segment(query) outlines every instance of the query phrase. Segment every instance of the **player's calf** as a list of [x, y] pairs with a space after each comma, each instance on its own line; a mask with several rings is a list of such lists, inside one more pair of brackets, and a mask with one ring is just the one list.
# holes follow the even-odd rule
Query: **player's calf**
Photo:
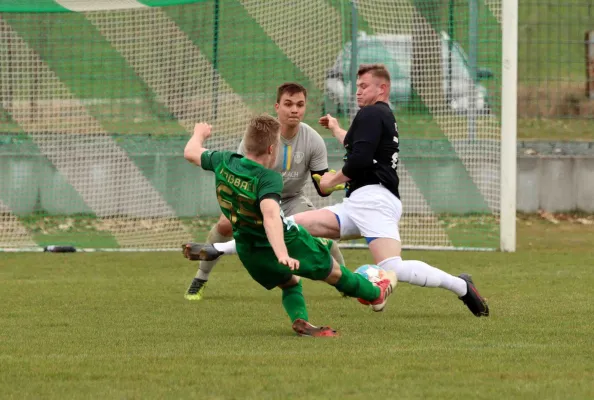
[[344, 266], [339, 266], [334, 260], [334, 265], [330, 274], [325, 281], [334, 286], [340, 292], [349, 297], [357, 298], [359, 302], [365, 305], [371, 305], [374, 311], [382, 311], [386, 305], [388, 297], [392, 294], [397, 284], [396, 273], [389, 271], [382, 271], [382, 276], [375, 284], [361, 275], [353, 273]]

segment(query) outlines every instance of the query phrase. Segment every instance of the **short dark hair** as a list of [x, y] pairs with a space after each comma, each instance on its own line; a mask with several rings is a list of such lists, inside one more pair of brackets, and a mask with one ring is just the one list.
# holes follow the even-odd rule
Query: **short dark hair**
[[359, 77], [369, 72], [374, 77], [385, 79], [388, 83], [391, 81], [389, 72], [384, 64], [375, 63], [377, 64], [360, 64], [357, 75]]
[[247, 153], [257, 156], [263, 155], [270, 145], [277, 145], [279, 140], [280, 130], [280, 124], [277, 119], [267, 114], [262, 114], [252, 118], [250, 121], [244, 136], [244, 145]]
[[277, 97], [276, 102], [279, 103], [281, 98], [283, 94], [287, 94], [292, 95], [299, 93], [303, 93], [305, 98], [307, 99], [307, 91], [305, 87], [298, 83], [292, 82], [284, 83], [277, 88]]

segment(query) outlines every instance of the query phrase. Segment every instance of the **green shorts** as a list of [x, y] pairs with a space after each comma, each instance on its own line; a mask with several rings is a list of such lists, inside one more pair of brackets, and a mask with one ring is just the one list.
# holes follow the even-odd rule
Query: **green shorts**
[[301, 225], [297, 234], [291, 238], [285, 237], [285, 242], [290, 257], [297, 259], [300, 263], [299, 270], [291, 271], [287, 266], [280, 264], [271, 247], [265, 247], [255, 246], [249, 243], [243, 243], [239, 240], [236, 241], [237, 253], [244, 266], [253, 279], [268, 290], [287, 282], [294, 275], [313, 280], [323, 280], [328, 277], [332, 269], [332, 257], [330, 251], [332, 244], [331, 240], [311, 236]]

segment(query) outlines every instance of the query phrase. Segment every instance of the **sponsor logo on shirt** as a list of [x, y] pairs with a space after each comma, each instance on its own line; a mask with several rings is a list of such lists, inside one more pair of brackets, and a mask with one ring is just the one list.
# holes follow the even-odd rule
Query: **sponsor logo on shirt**
[[282, 174], [283, 178], [288, 179], [298, 179], [299, 177], [299, 172], [297, 171], [283, 171]]
[[304, 152], [295, 152], [294, 154], [294, 158], [295, 162], [299, 164], [300, 163], [303, 161], [304, 157]]

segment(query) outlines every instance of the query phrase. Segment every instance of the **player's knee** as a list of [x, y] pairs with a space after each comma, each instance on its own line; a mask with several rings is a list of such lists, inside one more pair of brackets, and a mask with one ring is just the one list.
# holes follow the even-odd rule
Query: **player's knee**
[[331, 270], [325, 281], [331, 285], [335, 285], [340, 279], [342, 275], [342, 272], [340, 266], [337, 261], [333, 259], [333, 264], [331, 268]]
[[231, 222], [223, 215], [222, 214], [217, 223], [217, 230], [220, 235], [228, 237], [233, 235]]
[[374, 262], [376, 265], [387, 259], [401, 256], [401, 242], [398, 240], [390, 238], [375, 238], [368, 243], [369, 249], [374, 259]]
[[294, 275], [292, 275], [290, 279], [286, 282], [277, 286], [281, 289], [288, 289], [295, 286], [299, 285], [300, 281], [300, 279], [298, 276]]

